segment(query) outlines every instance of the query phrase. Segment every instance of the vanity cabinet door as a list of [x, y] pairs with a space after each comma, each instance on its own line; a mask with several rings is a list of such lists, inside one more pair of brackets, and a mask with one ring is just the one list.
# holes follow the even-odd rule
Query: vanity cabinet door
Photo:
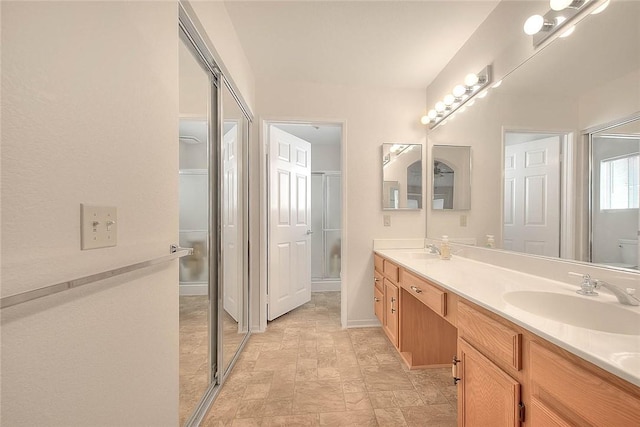
[[511, 427], [520, 425], [519, 412], [519, 407], [521, 400], [519, 383], [507, 374], [463, 339], [458, 339], [458, 348], [459, 358], [457, 375], [459, 379], [458, 384], [458, 426], [474, 426]]
[[374, 289], [374, 312], [380, 323], [384, 325], [384, 293], [376, 286]]
[[383, 327], [384, 330], [387, 335], [396, 348], [398, 347], [399, 317], [399, 292], [398, 287], [388, 280], [384, 278], [384, 294], [385, 308]]

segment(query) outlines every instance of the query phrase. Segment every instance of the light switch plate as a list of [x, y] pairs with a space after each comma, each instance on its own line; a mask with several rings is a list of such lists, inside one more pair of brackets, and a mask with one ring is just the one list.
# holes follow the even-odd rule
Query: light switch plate
[[385, 227], [387, 227], [391, 226], [391, 216], [389, 215], [384, 215], [383, 218], [383, 223]]
[[460, 215], [459, 222], [461, 227], [466, 227], [467, 225], [467, 216], [465, 214], [461, 214], [463, 215]]
[[81, 249], [84, 250], [116, 246], [117, 242], [117, 207], [93, 206], [81, 204]]

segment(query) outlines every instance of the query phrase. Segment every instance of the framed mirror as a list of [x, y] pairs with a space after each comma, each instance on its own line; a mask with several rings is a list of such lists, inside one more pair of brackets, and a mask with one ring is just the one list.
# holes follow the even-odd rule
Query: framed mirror
[[422, 177], [422, 144], [392, 143], [383, 143], [382, 148], [382, 206], [383, 210], [415, 210], [422, 209], [423, 190]]
[[449, 146], [437, 145], [432, 148], [433, 169], [432, 184], [432, 210], [469, 210], [471, 206], [471, 147], [467, 146]]
[[[427, 237], [437, 238], [445, 229], [450, 236], [474, 238], [479, 246], [485, 246], [488, 235], [495, 235], [497, 249], [599, 264], [606, 267], [637, 271], [638, 211], [635, 205], [637, 174], [634, 161], [639, 132], [637, 121], [640, 116], [640, 37], [640, 2], [614, 1], [602, 13], [587, 16], [576, 25], [574, 35], [555, 40], [532, 56], [489, 89], [486, 98], [476, 99], [473, 106], [446, 123], [431, 130], [428, 135], [429, 146], [449, 144], [453, 141], [471, 141], [476, 165], [470, 177], [474, 187], [488, 190], [471, 194], [470, 222], [466, 227], [459, 225], [452, 214], [427, 212]], [[513, 228], [511, 224], [534, 231], [526, 236]], [[515, 167], [519, 165], [533, 173], [520, 176]], [[514, 14], [511, 19], [523, 22], [527, 16]], [[549, 236], [542, 239], [541, 227], [549, 228]], [[619, 185], [614, 182], [623, 175], [624, 183]], [[623, 231], [618, 228], [624, 223], [629, 224]], [[612, 178], [607, 185], [603, 176]], [[520, 32], [514, 37], [528, 37]]]

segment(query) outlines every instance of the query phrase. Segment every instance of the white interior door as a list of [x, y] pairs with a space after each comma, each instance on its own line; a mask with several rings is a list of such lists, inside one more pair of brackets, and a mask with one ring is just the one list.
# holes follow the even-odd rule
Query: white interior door
[[506, 145], [505, 150], [504, 208], [503, 240], [503, 248], [525, 253], [558, 257], [560, 248], [560, 136], [547, 138], [513, 145]]
[[267, 319], [272, 320], [311, 300], [311, 275], [310, 271], [311, 257], [310, 243], [311, 223], [311, 144], [270, 125], [269, 133], [270, 159], [269, 219], [268, 308]]
[[241, 299], [238, 283], [242, 282], [242, 273], [240, 266], [241, 255], [239, 251], [241, 238], [238, 234], [241, 229], [239, 225], [240, 220], [239, 216], [238, 181], [238, 123], [231, 121], [225, 121], [223, 140], [223, 166], [224, 170], [222, 215], [223, 229], [223, 303], [225, 311], [238, 323], [239, 318]]

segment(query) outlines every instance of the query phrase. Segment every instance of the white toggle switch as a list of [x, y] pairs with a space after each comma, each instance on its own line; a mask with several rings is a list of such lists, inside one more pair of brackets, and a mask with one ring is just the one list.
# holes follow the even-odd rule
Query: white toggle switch
[[117, 233], [116, 216], [117, 212], [116, 207], [92, 206], [81, 204], [81, 250], [115, 246], [117, 242]]

